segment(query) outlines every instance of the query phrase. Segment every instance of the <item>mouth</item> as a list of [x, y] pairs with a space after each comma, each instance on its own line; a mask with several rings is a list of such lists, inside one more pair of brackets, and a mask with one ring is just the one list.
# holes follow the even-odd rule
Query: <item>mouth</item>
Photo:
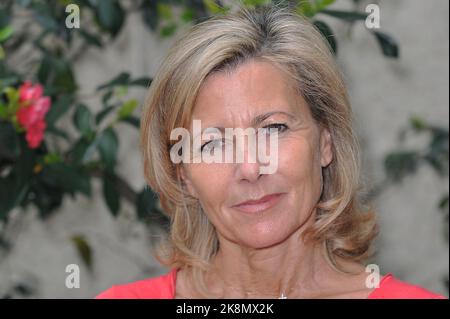
[[260, 199], [254, 200], [245, 201], [233, 206], [232, 207], [240, 211], [247, 213], [256, 213], [264, 211], [271, 208], [277, 204], [284, 193], [273, 193], [275, 194], [271, 194], [261, 197]]

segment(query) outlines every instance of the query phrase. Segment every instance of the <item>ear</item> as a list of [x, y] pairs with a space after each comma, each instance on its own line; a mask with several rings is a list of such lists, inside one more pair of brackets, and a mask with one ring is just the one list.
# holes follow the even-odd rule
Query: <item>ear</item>
[[188, 175], [189, 175], [186, 168], [185, 169], [184, 165], [180, 165], [178, 169], [179, 174], [183, 184], [185, 185], [190, 195], [196, 198], [198, 198], [198, 195]]
[[320, 152], [321, 166], [324, 167], [328, 166], [331, 162], [333, 158], [333, 145], [331, 135], [328, 129], [324, 127], [321, 131], [320, 136]]

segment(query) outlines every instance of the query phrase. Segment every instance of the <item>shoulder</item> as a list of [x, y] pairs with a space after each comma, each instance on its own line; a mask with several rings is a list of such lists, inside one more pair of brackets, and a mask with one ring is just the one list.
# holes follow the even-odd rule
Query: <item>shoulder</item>
[[383, 277], [378, 288], [377, 288], [370, 294], [369, 299], [447, 299], [446, 297], [430, 291], [426, 289], [419, 286], [404, 282], [398, 279], [390, 273]]
[[161, 276], [142, 280], [130, 283], [118, 285], [115, 285], [97, 295], [94, 299], [170, 299], [174, 298], [176, 274], [177, 270], [175, 269]]

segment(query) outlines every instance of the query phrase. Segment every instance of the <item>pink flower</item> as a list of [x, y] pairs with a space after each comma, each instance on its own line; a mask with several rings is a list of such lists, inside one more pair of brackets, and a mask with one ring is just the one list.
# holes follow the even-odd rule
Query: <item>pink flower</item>
[[42, 141], [44, 136], [44, 132], [46, 127], [46, 125], [45, 121], [41, 120], [40, 120], [36, 122], [31, 126], [28, 129], [25, 137], [29, 147], [33, 149], [38, 147]]
[[19, 108], [16, 114], [19, 124], [27, 130], [31, 126], [36, 122], [44, 119], [46, 114], [50, 108], [51, 102], [49, 97], [42, 97], [34, 102], [29, 100], [27, 102], [33, 103], [29, 105], [24, 105]]
[[32, 82], [26, 81], [19, 89], [19, 108], [16, 113], [18, 123], [27, 131], [25, 137], [30, 148], [34, 148], [38, 147], [43, 139], [46, 126], [45, 119], [45, 114], [49, 111], [51, 104], [50, 98], [46, 96], [42, 96], [43, 92], [43, 87], [39, 84], [32, 85]]
[[43, 91], [43, 87], [39, 84], [37, 84], [33, 86], [31, 82], [29, 81], [25, 81], [23, 85], [20, 86], [19, 91], [19, 100], [20, 102], [29, 101], [33, 101], [39, 99], [42, 95]]

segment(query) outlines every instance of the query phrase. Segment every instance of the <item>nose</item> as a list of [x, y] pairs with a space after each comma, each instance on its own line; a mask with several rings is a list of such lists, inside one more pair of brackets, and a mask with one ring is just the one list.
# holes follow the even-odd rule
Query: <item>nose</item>
[[240, 161], [238, 155], [236, 159], [237, 160], [236, 167], [236, 173], [239, 181], [246, 181], [251, 183], [255, 183], [259, 179], [262, 174], [260, 172], [260, 168], [261, 164], [258, 159], [257, 147], [251, 143], [250, 144], [247, 140], [242, 150], [243, 153]]

